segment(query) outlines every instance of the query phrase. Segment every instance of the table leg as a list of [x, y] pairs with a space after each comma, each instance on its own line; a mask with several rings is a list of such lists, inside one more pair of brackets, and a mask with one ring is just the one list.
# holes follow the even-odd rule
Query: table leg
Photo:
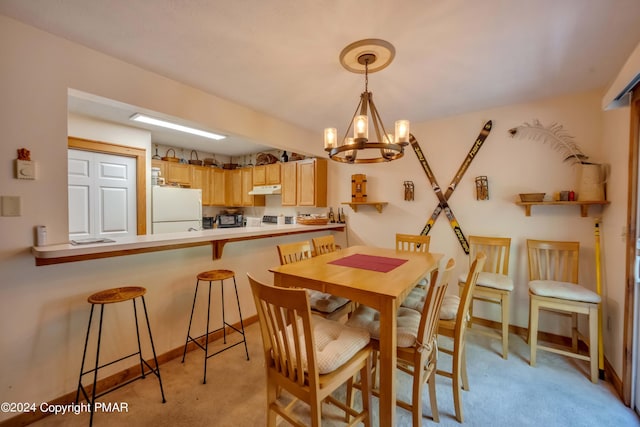
[[397, 339], [396, 335], [397, 323], [397, 308], [393, 299], [389, 299], [382, 302], [380, 309], [380, 361], [379, 365], [380, 385], [379, 413], [380, 419], [380, 426], [395, 426], [396, 386], [396, 354]]

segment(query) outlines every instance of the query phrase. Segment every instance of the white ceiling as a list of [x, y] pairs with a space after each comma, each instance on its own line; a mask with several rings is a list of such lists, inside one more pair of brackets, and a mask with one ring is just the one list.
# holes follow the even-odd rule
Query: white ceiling
[[[350, 73], [340, 66], [338, 55], [347, 44], [365, 38], [380, 38], [391, 42], [397, 51], [394, 62], [387, 68], [370, 76], [369, 85], [383, 119], [391, 124], [397, 118], [420, 121], [608, 86], [640, 39], [640, 0], [335, 0], [212, 0], [208, 1], [150, 0], [0, 0], [0, 13], [168, 77], [253, 108], [320, 134], [329, 125], [343, 131], [352, 115], [364, 86], [363, 75]], [[78, 108], [88, 114], [100, 114], [100, 108], [90, 113], [90, 100], [78, 100]]]

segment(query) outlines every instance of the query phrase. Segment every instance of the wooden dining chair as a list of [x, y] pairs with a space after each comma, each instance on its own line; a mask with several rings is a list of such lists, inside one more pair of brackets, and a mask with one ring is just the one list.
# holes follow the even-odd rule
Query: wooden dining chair
[[[351, 301], [349, 299], [314, 290], [306, 290], [309, 294], [311, 306], [313, 313], [332, 320], [339, 320], [343, 319], [351, 313], [352, 309]], [[312, 247], [309, 241], [301, 241], [277, 245], [277, 248], [281, 265], [293, 263], [312, 258]]]
[[487, 257], [482, 253], [478, 253], [472, 262], [461, 296], [446, 295], [440, 313], [440, 319], [438, 325], [438, 335], [452, 338], [452, 348], [438, 347], [440, 351], [452, 356], [450, 372], [439, 368], [436, 373], [452, 380], [452, 388], [456, 421], [462, 423], [464, 418], [463, 413], [461, 389], [469, 390], [466, 362], [465, 334], [467, 327], [467, 318], [473, 293], [478, 277], [484, 266]]
[[[530, 317], [529, 324], [530, 365], [535, 367], [537, 350], [543, 350], [583, 360], [590, 362], [590, 375], [592, 383], [598, 383], [598, 313], [601, 297], [596, 293], [578, 284], [579, 248], [579, 242], [533, 240], [529, 239], [527, 243], [529, 274]], [[561, 348], [546, 346], [538, 344], [538, 331], [540, 310], [552, 311], [571, 317], [572, 321], [571, 331], [572, 335], [572, 348]], [[589, 338], [585, 338], [578, 330], [577, 323], [578, 314], [585, 314], [588, 319]], [[578, 350], [579, 341], [583, 341], [589, 349], [588, 355], [580, 354]]]
[[[296, 401], [306, 402], [310, 409], [311, 426], [318, 427], [322, 425], [322, 402], [326, 401], [342, 409], [353, 420], [349, 425], [362, 423], [366, 426], [371, 426], [371, 394], [368, 380], [371, 367], [371, 347], [369, 334], [365, 331], [348, 327], [341, 323], [312, 315], [307, 293], [302, 289], [272, 287], [258, 281], [248, 274], [261, 329], [267, 381], [267, 426], [275, 427], [278, 415], [291, 424], [299, 426], [306, 425], [295, 415]], [[332, 397], [333, 392], [358, 373], [363, 380], [362, 393], [362, 411], [358, 412], [350, 406]], [[282, 402], [280, 390], [285, 390], [295, 398], [293, 402]]]
[[[482, 272], [480, 272], [469, 309], [469, 328], [473, 328], [473, 308], [475, 300], [500, 306], [501, 333], [490, 330], [474, 328], [474, 332], [502, 340], [502, 359], [508, 359], [509, 318], [510, 295], [514, 288], [513, 281], [508, 275], [510, 248], [511, 239], [504, 237], [469, 236], [470, 260], [475, 259], [476, 254], [481, 252], [488, 256]], [[459, 276], [459, 287], [461, 293], [466, 282], [467, 272]]]
[[[434, 422], [439, 422], [439, 416], [436, 395], [435, 375], [437, 364], [437, 332], [440, 310], [447, 288], [450, 274], [455, 266], [455, 260], [442, 258], [438, 268], [431, 276], [431, 280], [434, 285], [429, 287], [425, 303], [421, 312], [402, 307], [398, 308], [397, 323], [397, 367], [412, 377], [412, 396], [411, 403], [397, 399], [396, 404], [412, 413], [413, 426], [418, 427], [422, 425], [422, 394], [424, 383], [428, 384], [432, 417]], [[379, 312], [362, 304], [354, 313], [347, 323], [347, 325], [366, 330], [370, 333], [374, 352], [374, 360], [379, 347], [379, 333], [380, 329]], [[347, 393], [347, 403], [352, 401], [352, 387], [358, 388], [359, 384], [348, 384]], [[373, 390], [374, 395], [379, 395], [379, 390]], [[372, 385], [376, 382], [372, 379]], [[376, 376], [374, 371], [372, 377]]]
[[312, 238], [312, 242], [315, 256], [324, 254], [336, 251], [341, 248], [335, 244], [335, 239], [333, 233], [328, 235]]
[[[430, 236], [424, 235], [416, 235], [396, 233], [395, 243], [396, 241], [396, 250], [407, 252], [415, 252], [428, 253], [430, 244]], [[429, 282], [429, 278], [425, 276], [417, 285], [415, 289], [418, 295], [412, 295], [412, 298], [419, 298], [424, 301], [426, 294], [425, 290]], [[419, 308], [418, 311], [422, 311]]]
[[400, 251], [404, 251], [421, 252], [425, 253], [429, 252], [430, 240], [430, 236], [424, 235], [416, 235], [396, 233], [396, 250]]

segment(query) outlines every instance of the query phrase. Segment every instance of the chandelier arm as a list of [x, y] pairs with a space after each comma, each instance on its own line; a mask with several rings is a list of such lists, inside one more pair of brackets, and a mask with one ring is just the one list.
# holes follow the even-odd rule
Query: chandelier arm
[[[372, 119], [374, 127], [378, 142], [385, 142], [386, 132], [384, 125], [378, 111], [372, 98], [370, 95], [369, 100], [369, 105]], [[380, 132], [380, 128], [382, 128], [382, 135]]]

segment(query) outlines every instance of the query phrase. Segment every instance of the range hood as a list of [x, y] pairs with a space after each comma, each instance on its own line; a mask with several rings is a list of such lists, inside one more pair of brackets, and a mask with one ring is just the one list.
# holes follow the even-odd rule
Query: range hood
[[266, 185], [262, 186], [254, 186], [252, 190], [247, 194], [251, 195], [274, 195], [281, 194], [281, 185]]

